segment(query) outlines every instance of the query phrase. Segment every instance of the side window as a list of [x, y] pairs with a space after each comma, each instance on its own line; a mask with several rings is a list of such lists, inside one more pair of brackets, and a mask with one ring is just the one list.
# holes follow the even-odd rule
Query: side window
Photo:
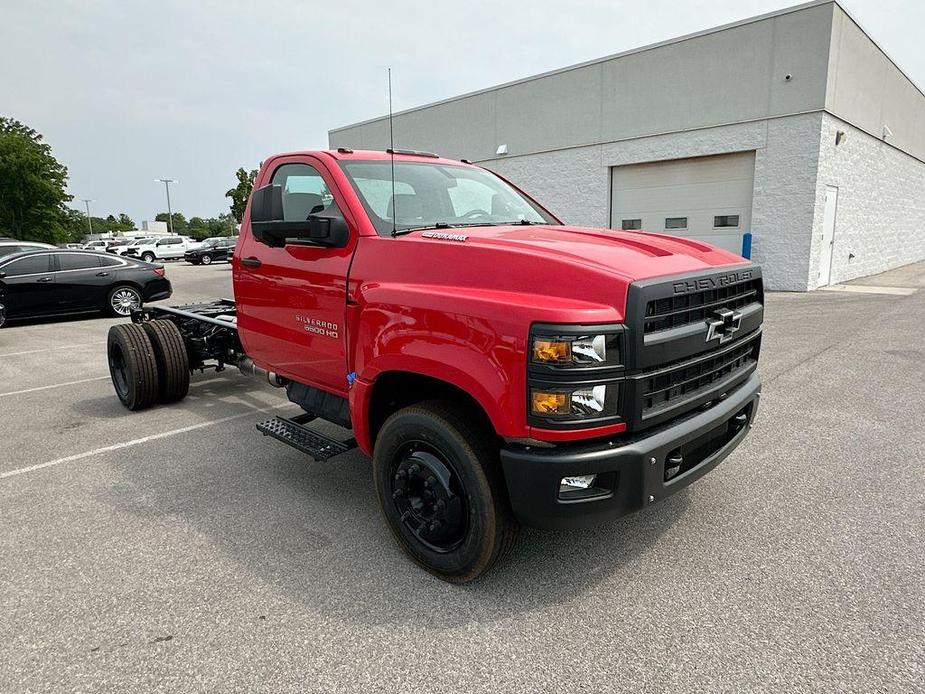
[[168, 244], [169, 243], [169, 239], [164, 238], [157, 241], [156, 245], [159, 246], [164, 246]]
[[11, 261], [0, 268], [8, 277], [12, 277], [35, 274], [43, 274], [49, 271], [51, 254], [44, 254], [42, 255], [31, 256]]
[[271, 183], [281, 185], [283, 189], [283, 212], [285, 221], [304, 221], [310, 215], [330, 210], [339, 214], [334, 198], [320, 174], [315, 168], [306, 164], [284, 164], [275, 171]]
[[0, 246], [0, 257], [8, 255], [22, 251], [22, 246], [10, 245], [8, 246]]
[[58, 271], [81, 270], [99, 267], [99, 263], [98, 256], [86, 254], [69, 253], [57, 254], [58, 260]]
[[105, 256], [101, 256], [98, 258], [100, 266], [105, 267], [113, 267], [122, 265], [122, 262], [118, 259]]

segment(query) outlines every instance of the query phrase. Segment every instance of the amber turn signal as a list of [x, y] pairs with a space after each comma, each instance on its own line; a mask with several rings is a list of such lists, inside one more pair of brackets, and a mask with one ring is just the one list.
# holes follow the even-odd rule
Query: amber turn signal
[[535, 339], [533, 343], [533, 358], [535, 362], [548, 363], [569, 363], [571, 360], [571, 345], [569, 341], [562, 340], [540, 339]]
[[568, 415], [570, 410], [569, 394], [561, 392], [545, 392], [538, 390], [532, 390], [532, 413], [538, 415]]

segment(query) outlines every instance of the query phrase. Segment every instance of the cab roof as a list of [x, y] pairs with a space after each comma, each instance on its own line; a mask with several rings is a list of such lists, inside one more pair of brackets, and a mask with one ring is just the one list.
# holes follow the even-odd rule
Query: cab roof
[[394, 156], [395, 161], [422, 162], [461, 166], [474, 166], [471, 162], [464, 160], [457, 160], [442, 157], [433, 153], [395, 148], [394, 154], [388, 150], [356, 150], [342, 147], [337, 149], [327, 150], [316, 150], [296, 151], [277, 154], [273, 158], [302, 155], [325, 156], [340, 161], [348, 161], [352, 160], [363, 161], [373, 161], [390, 160]]

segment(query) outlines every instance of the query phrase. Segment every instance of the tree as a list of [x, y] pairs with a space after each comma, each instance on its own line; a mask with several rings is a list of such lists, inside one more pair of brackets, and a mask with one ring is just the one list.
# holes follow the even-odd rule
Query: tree
[[258, 172], [255, 168], [249, 172], [242, 167], [237, 170], [236, 175], [238, 182], [236, 186], [226, 192], [225, 196], [232, 199], [230, 207], [232, 216], [237, 224], [242, 221], [248, 199], [252, 191], [255, 179]]
[[0, 117], [0, 235], [10, 235], [17, 238], [55, 243], [68, 240], [71, 217], [64, 205], [73, 198], [66, 193], [67, 168], [55, 159], [49, 145], [43, 142], [42, 134], [12, 118]]
[[[187, 221], [184, 215], [178, 212], [174, 212], [172, 215], [172, 223], [173, 233], [178, 234], [186, 234], [188, 227]], [[170, 218], [167, 212], [163, 212], [156, 215], [155, 220], [168, 223], [168, 230], [170, 227], [169, 218]]]
[[210, 231], [209, 236], [231, 236], [237, 234], [237, 223], [232, 214], [226, 213], [222, 213], [216, 218], [211, 218], [207, 220]]
[[208, 225], [207, 220], [197, 216], [195, 216], [189, 219], [188, 229], [189, 235], [198, 240], [203, 240], [211, 235]]
[[120, 213], [118, 218], [118, 222], [120, 226], [122, 231], [130, 231], [136, 229], [136, 225], [134, 221], [125, 213]]

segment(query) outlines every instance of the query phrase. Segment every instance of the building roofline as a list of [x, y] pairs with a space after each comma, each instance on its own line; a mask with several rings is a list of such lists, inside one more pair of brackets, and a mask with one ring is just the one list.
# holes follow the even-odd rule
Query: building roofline
[[[789, 14], [818, 6], [839, 3], [835, 0], [812, 0], [805, 3], [759, 15], [688, 34], [616, 53], [499, 84], [395, 112], [392, 117], [398, 116], [496, 91], [513, 86], [599, 64], [620, 58], [679, 43], [772, 18]], [[331, 129], [327, 132], [332, 133], [388, 119], [387, 114]]]
[[[399, 116], [481, 95], [486, 94], [513, 86], [591, 66], [631, 55], [637, 54], [754, 23], [824, 5], [834, 5], [840, 9], [925, 99], [925, 93], [918, 85], [871, 36], [861, 23], [837, 0], [811, 0], [811, 1], [703, 30], [594, 59], [495, 85], [395, 112], [392, 117]], [[338, 132], [382, 121], [388, 119], [388, 114], [367, 119], [328, 130], [329, 135]]]

